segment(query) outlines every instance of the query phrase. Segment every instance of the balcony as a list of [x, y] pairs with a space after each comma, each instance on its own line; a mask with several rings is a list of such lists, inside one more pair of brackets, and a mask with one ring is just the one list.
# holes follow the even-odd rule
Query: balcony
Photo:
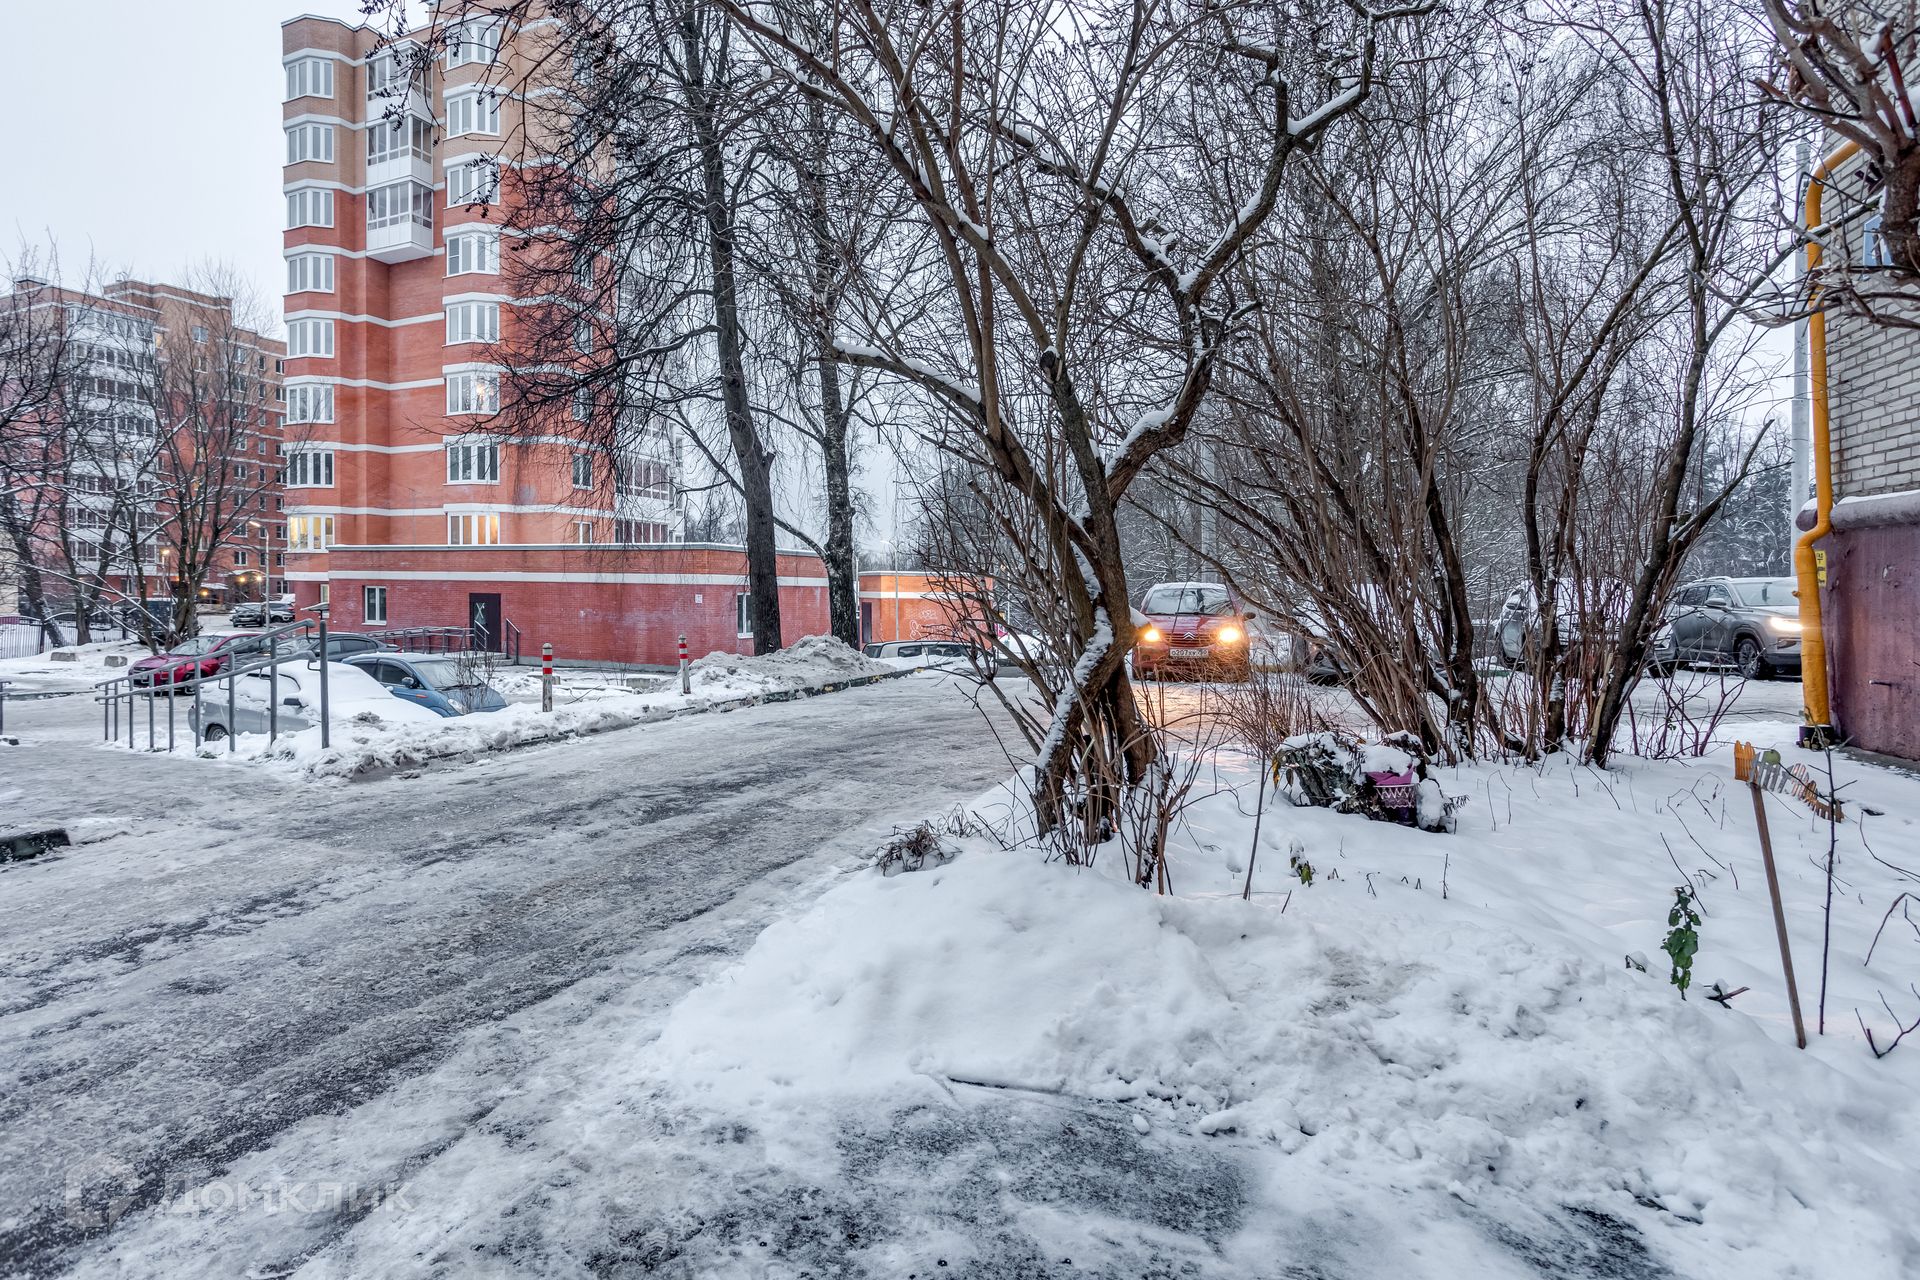
[[402, 182], [416, 182], [431, 188], [434, 178], [433, 165], [430, 157], [406, 151], [387, 159], [369, 162], [366, 171], [366, 183], [370, 187]]
[[433, 225], [434, 191], [430, 184], [409, 179], [371, 188], [368, 193], [366, 246], [369, 256], [384, 263], [399, 263], [429, 256], [433, 251]]
[[410, 261], [429, 256], [433, 253], [433, 227], [410, 218], [405, 221], [368, 229], [366, 248], [369, 256], [381, 262], [390, 264]]

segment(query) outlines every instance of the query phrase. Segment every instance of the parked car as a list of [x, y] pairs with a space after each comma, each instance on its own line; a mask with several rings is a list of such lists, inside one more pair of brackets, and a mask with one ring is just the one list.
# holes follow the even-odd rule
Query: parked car
[[1745, 678], [1766, 680], [1784, 672], [1799, 673], [1801, 665], [1801, 633], [1794, 579], [1713, 577], [1685, 584], [1677, 590], [1666, 619], [1674, 637], [1677, 661], [1682, 664], [1731, 665]]
[[[250, 671], [236, 678], [231, 716], [225, 697], [205, 696], [188, 713], [188, 722], [206, 741], [218, 741], [231, 734], [267, 733], [272, 727], [283, 733], [310, 727], [319, 720], [319, 674], [317, 665], [308, 660], [295, 659]], [[440, 718], [428, 710], [405, 701], [394, 701], [387, 689], [358, 667], [334, 662], [327, 669], [329, 711], [336, 722], [368, 712], [390, 721], [432, 721]], [[278, 713], [269, 715], [269, 700], [278, 695]]]
[[330, 632], [327, 639], [327, 655], [330, 662], [342, 662], [353, 657], [376, 652], [399, 652], [397, 646], [373, 636], [354, 632]]
[[[1632, 586], [1622, 580], [1596, 579], [1580, 583], [1561, 579], [1554, 594], [1561, 646], [1571, 649], [1586, 641], [1593, 623], [1600, 622], [1600, 634], [1591, 637], [1609, 645], [1616, 642], [1631, 604]], [[1539, 645], [1540, 606], [1531, 586], [1524, 583], [1513, 588], [1503, 604], [1499, 618], [1494, 623], [1495, 655], [1500, 664], [1514, 671], [1524, 671]], [[1657, 678], [1666, 678], [1676, 667], [1670, 643], [1656, 630], [1644, 670]]]
[[1250, 679], [1249, 626], [1256, 617], [1228, 586], [1215, 583], [1183, 582], [1158, 584], [1148, 589], [1139, 608], [1149, 621], [1138, 629], [1132, 657], [1134, 671], [1141, 676], [1198, 675], [1211, 679]]
[[503, 709], [507, 704], [503, 696], [491, 686], [476, 679], [472, 670], [452, 655], [414, 655], [395, 652], [364, 653], [347, 659], [347, 664], [364, 671], [396, 697], [418, 704], [445, 717]]
[[267, 601], [246, 601], [232, 606], [228, 614], [231, 625], [238, 627], [262, 627], [272, 624], [293, 622], [295, 618], [294, 601], [292, 596], [280, 596]]
[[963, 641], [922, 639], [911, 641], [894, 641], [870, 643], [863, 648], [867, 656], [893, 666], [909, 669], [917, 667], [938, 667], [960, 670], [993, 672], [997, 664], [983, 651], [974, 645]]
[[230, 663], [265, 653], [265, 643], [258, 637], [235, 634], [197, 636], [175, 644], [165, 652], [137, 660], [128, 669], [128, 679], [136, 689], [168, 686], [200, 676], [215, 676]]

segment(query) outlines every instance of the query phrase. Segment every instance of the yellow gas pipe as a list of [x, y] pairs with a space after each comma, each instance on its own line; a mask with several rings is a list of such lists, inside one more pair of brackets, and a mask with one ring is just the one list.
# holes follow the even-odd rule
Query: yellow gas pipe
[[[1832, 485], [1827, 353], [1824, 312], [1815, 308], [1808, 318], [1809, 380], [1816, 515], [1814, 525], [1798, 538], [1793, 557], [1802, 634], [1802, 681], [1807, 723], [1800, 732], [1803, 745], [1818, 745], [1832, 738], [1832, 731], [1825, 638], [1814, 543], [1831, 532]], [[1823, 183], [1837, 167], [1859, 151], [1858, 143], [1847, 142], [1821, 161], [1810, 176], [1805, 203], [1805, 225], [1810, 233], [1822, 225]], [[1806, 250], [1806, 274], [1813, 276], [1823, 256], [1820, 241], [1810, 238]]]

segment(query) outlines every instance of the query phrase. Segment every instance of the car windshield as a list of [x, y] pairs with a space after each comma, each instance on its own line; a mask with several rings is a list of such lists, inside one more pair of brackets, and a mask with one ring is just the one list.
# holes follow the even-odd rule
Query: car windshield
[[439, 658], [435, 659], [416, 659], [410, 664], [418, 677], [431, 688], [438, 689], [476, 686], [482, 683], [478, 672], [462, 670], [460, 664], [450, 659]]
[[1142, 605], [1143, 612], [1153, 615], [1201, 614], [1217, 616], [1232, 613], [1231, 604], [1225, 588], [1219, 585], [1162, 585], [1149, 591]]
[[1794, 595], [1795, 581], [1789, 577], [1734, 582], [1734, 589], [1742, 605], [1749, 607], [1790, 607], [1796, 604]]

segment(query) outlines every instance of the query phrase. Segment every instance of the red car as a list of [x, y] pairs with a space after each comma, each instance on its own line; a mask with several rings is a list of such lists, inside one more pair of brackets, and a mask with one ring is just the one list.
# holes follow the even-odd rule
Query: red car
[[1138, 628], [1133, 656], [1134, 672], [1141, 676], [1196, 675], [1211, 679], [1247, 680], [1251, 674], [1247, 625], [1254, 616], [1230, 588], [1216, 583], [1162, 583], [1149, 589], [1140, 605], [1150, 624]]
[[196, 636], [176, 644], [168, 652], [141, 659], [130, 665], [127, 675], [131, 684], [141, 688], [170, 685], [200, 676], [211, 676], [219, 673], [228, 662], [264, 651], [265, 643], [256, 636], [234, 635]]

